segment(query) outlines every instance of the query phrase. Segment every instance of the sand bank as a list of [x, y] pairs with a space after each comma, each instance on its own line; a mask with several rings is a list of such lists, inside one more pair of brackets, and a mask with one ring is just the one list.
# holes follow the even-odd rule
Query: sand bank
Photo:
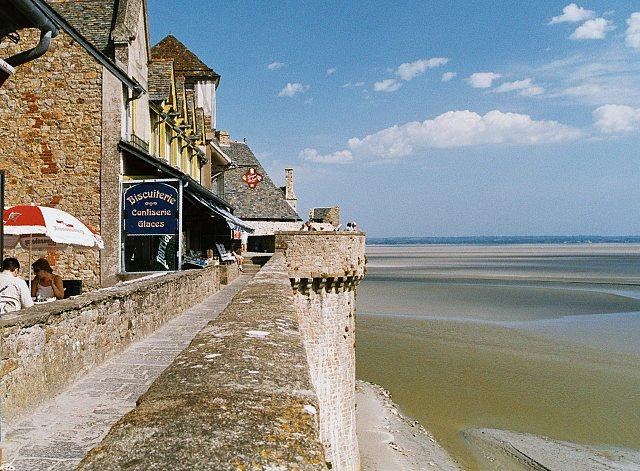
[[357, 431], [363, 471], [371, 471], [456, 470], [460, 469], [452, 459], [427, 430], [417, 422], [402, 415], [391, 399], [389, 393], [382, 388], [363, 381], [357, 381], [356, 392], [356, 409]]
[[640, 469], [640, 452], [621, 448], [584, 445], [554, 440], [545, 437], [502, 430], [488, 429], [471, 429], [462, 432], [466, 442], [473, 449], [481, 467], [495, 471], [542, 470], [565, 471], [586, 470], [595, 471], [606, 470], [631, 471]]

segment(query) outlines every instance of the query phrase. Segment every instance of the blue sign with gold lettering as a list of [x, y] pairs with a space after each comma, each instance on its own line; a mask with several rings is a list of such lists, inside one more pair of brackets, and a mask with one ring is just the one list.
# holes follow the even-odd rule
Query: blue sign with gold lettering
[[178, 189], [166, 183], [155, 182], [133, 184], [124, 191], [124, 216], [125, 222], [124, 229], [127, 235], [172, 235], [178, 233], [179, 201]]

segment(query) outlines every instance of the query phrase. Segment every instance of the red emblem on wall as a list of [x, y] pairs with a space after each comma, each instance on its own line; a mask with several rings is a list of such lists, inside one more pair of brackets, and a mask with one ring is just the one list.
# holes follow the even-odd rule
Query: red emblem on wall
[[263, 175], [257, 172], [252, 166], [248, 171], [243, 174], [242, 179], [250, 188], [254, 188], [264, 179]]

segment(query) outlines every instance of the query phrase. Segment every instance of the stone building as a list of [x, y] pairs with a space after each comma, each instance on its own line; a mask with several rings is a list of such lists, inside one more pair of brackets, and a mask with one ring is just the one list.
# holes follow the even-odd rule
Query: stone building
[[317, 207], [309, 209], [309, 219], [312, 223], [325, 224], [329, 224], [333, 228], [337, 228], [340, 224], [340, 207], [336, 205], [331, 207]]
[[[52, 42], [49, 52], [38, 60], [25, 65], [0, 88], [0, 168], [6, 172], [6, 206], [29, 203], [46, 204], [65, 210], [97, 229], [103, 237], [105, 248], [101, 253], [68, 249], [48, 253], [47, 257], [63, 277], [81, 278], [90, 287], [113, 285], [129, 272], [125, 262], [166, 252], [166, 237], [144, 235], [131, 239], [120, 216], [123, 209], [123, 192], [139, 181], [159, 180], [175, 189], [185, 203], [178, 210], [181, 230], [175, 234], [178, 257], [172, 266], [177, 269], [190, 245], [200, 249], [207, 248], [221, 236], [229, 237], [229, 226], [251, 228], [232, 215], [233, 207], [210, 191], [210, 163], [230, 164], [212, 144], [215, 112], [204, 113], [214, 96], [207, 101], [199, 98], [215, 89], [216, 78], [210, 75], [190, 88], [188, 77], [173, 70], [170, 61], [158, 64], [151, 61], [146, 0], [50, 0], [50, 5], [92, 45], [140, 85], [140, 90], [127, 87], [103, 65], [96, 61], [63, 30]], [[36, 31], [20, 31], [23, 41], [37, 43]], [[149, 81], [157, 78], [168, 73], [168, 80]], [[203, 241], [203, 231], [212, 237]], [[18, 254], [26, 262], [25, 255]]]
[[[234, 206], [236, 215], [249, 223], [256, 231], [249, 236], [249, 251], [273, 252], [275, 248], [275, 231], [299, 230], [303, 222], [296, 211], [297, 201], [293, 188], [293, 169], [289, 168], [285, 169], [285, 188], [280, 188], [275, 185], [246, 142], [231, 141], [227, 132], [218, 132], [220, 146], [233, 163], [229, 168], [223, 169], [213, 175], [213, 187], [217, 194]], [[249, 179], [252, 174], [258, 178], [253, 182]]]

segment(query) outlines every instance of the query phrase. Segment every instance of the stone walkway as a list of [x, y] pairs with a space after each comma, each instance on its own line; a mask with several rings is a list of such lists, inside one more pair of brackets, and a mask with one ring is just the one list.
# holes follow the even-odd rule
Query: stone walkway
[[135, 406], [136, 400], [187, 345], [198, 332], [224, 309], [238, 290], [249, 280], [251, 276], [243, 275], [203, 302], [171, 320], [150, 336], [133, 344], [120, 354], [87, 373], [67, 390], [39, 408], [29, 417], [7, 432], [2, 445], [5, 463], [11, 463], [17, 471], [64, 470], [74, 469], [87, 452], [101, 440], [116, 421]]

